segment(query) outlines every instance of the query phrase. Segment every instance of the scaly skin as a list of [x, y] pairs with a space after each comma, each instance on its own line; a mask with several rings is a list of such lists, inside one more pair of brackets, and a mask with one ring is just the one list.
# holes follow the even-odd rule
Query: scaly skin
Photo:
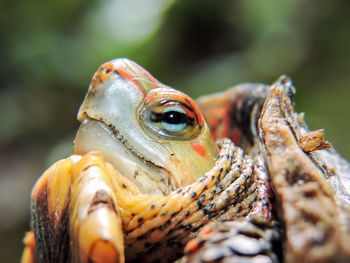
[[[253, 162], [228, 140], [224, 140], [218, 155], [206, 124], [193, 101], [186, 95], [163, 85], [156, 80], [147, 72], [135, 63], [125, 59], [118, 59], [104, 64], [94, 76], [89, 91], [81, 108], [78, 117], [82, 124], [75, 141], [74, 155], [55, 164], [47, 170], [37, 182], [32, 192], [32, 223], [33, 231], [27, 235], [25, 251], [21, 262], [90, 262], [121, 262], [142, 259], [144, 263], [157, 260], [168, 262], [181, 256], [185, 243], [210, 220], [229, 220], [246, 216], [254, 210], [258, 193]], [[180, 119], [164, 119], [169, 110], [173, 114], [181, 113]]]
[[[128, 261], [142, 257], [145, 262], [156, 260], [165, 261], [179, 257], [183, 247], [191, 237], [190, 233], [195, 233], [209, 221], [220, 220], [228, 220], [246, 216], [251, 211], [255, 204], [257, 195], [255, 182], [253, 177], [251, 160], [243, 158], [241, 149], [233, 147], [228, 139], [223, 143], [218, 160], [213, 168], [194, 183], [184, 188], [173, 192], [166, 196], [154, 196], [141, 194], [135, 184], [120, 175], [110, 164], [105, 162], [101, 154], [93, 152], [82, 157], [74, 156], [56, 163], [43, 175], [36, 185], [32, 195], [33, 205], [33, 220], [36, 237], [36, 261], [41, 262], [58, 262], [67, 260], [71, 248], [73, 261], [88, 262], [89, 259], [94, 259], [98, 262], [116, 262], [117, 257], [119, 262], [123, 262], [123, 231], [125, 244], [125, 256]], [[67, 234], [69, 230], [72, 244], [70, 249]], [[69, 227], [67, 220], [69, 216], [71, 223]], [[165, 260], [164, 255], [169, 257]]]
[[[350, 241], [349, 166], [324, 139], [323, 130], [310, 132], [300, 116], [294, 112], [292, 98], [295, 91], [289, 79], [283, 76], [272, 86], [244, 84], [222, 93], [200, 99], [197, 104], [210, 123], [210, 131], [196, 105], [189, 97], [160, 83], [134, 62], [124, 59], [104, 63], [96, 73], [78, 115], [81, 124], [75, 140], [74, 155], [53, 165], [40, 177], [32, 192], [32, 231], [27, 233], [22, 262], [131, 262], [173, 261], [185, 254], [179, 262], [265, 261], [270, 262], [348, 262], [350, 251], [347, 245]], [[210, 132], [216, 138], [228, 137], [242, 148], [235, 147], [229, 139], [224, 139], [216, 146], [210, 136]], [[275, 201], [273, 208], [269, 199]]]

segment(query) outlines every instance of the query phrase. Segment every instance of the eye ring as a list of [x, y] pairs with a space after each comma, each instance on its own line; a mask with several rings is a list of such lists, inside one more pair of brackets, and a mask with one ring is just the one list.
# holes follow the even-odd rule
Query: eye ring
[[151, 92], [145, 99], [140, 111], [140, 120], [144, 127], [155, 135], [162, 138], [176, 140], [189, 140], [198, 136], [201, 131], [203, 126], [199, 124], [199, 120], [202, 120], [199, 112], [196, 108], [193, 107], [194, 103], [189, 97], [182, 93], [175, 91], [165, 92]]

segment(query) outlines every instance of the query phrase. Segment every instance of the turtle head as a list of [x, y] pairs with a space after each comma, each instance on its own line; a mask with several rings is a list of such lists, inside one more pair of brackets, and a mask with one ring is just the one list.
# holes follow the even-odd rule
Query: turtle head
[[102, 65], [93, 77], [87, 94], [79, 110], [78, 119], [82, 122], [75, 139], [74, 152], [78, 154], [84, 154], [90, 151], [99, 151], [104, 154], [106, 161], [110, 162], [115, 168], [119, 172], [137, 185], [142, 192], [148, 194], [167, 194], [176, 189], [191, 183], [213, 167], [217, 154], [216, 146], [212, 139], [207, 125], [193, 100], [183, 93], [164, 85], [155, 79], [150, 73], [134, 62], [125, 58], [112, 60]]

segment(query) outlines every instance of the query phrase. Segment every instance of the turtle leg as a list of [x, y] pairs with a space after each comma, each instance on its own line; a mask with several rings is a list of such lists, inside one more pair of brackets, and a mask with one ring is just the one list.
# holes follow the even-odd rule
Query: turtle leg
[[72, 179], [71, 169], [72, 163], [81, 157], [75, 156], [60, 161], [51, 166], [39, 179], [32, 190], [31, 203], [31, 214], [32, 234], [27, 234], [25, 241], [26, 247], [22, 258], [22, 262], [58, 262], [63, 261], [68, 258], [69, 250], [69, 234], [67, 230], [68, 215], [67, 210], [69, 202], [70, 192], [70, 187]]
[[[29, 232], [25, 239], [26, 248], [22, 257], [22, 263], [35, 262], [108, 262], [124, 262], [124, 244], [120, 217], [115, 206], [115, 198], [110, 186], [110, 180], [104, 169], [104, 161], [102, 155], [96, 152], [87, 154], [83, 157], [75, 155], [54, 164], [39, 178], [32, 192], [32, 208], [31, 212], [33, 232]], [[31, 238], [34, 233], [35, 239]]]
[[70, 234], [73, 241], [72, 245], [73, 261], [86, 262], [124, 262], [124, 243], [121, 218], [116, 207], [117, 201], [111, 183], [111, 179], [105, 171], [105, 166], [102, 155], [98, 153], [91, 153], [84, 157], [73, 171], [75, 178], [72, 184], [72, 190], [69, 210], [70, 218]]

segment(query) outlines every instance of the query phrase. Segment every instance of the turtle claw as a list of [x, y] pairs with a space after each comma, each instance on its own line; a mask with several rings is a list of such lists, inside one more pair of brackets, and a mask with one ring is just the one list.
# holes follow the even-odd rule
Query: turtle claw
[[24, 241], [26, 246], [22, 258], [22, 263], [39, 262], [64, 262], [68, 260], [75, 262], [124, 262], [124, 243], [120, 217], [115, 207], [116, 200], [109, 175], [108, 165], [104, 161], [103, 156], [95, 151], [83, 156], [72, 156], [56, 163], [46, 171], [36, 184], [32, 192], [32, 217], [33, 231], [27, 234]]

